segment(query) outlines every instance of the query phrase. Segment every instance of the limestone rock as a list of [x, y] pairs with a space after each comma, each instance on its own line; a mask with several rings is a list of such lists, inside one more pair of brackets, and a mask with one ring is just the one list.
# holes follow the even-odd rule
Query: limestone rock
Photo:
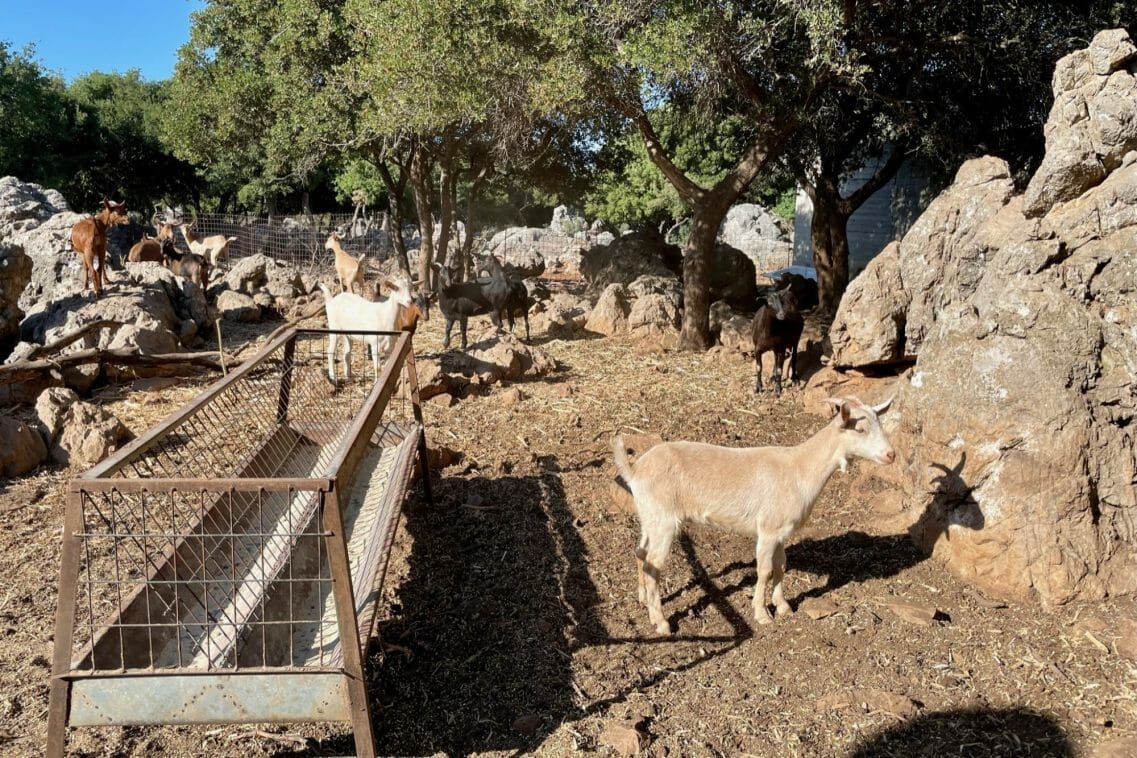
[[624, 286], [618, 283], [608, 285], [591, 311], [585, 324], [585, 328], [589, 331], [611, 336], [628, 331], [628, 315], [631, 309], [626, 297]]
[[36, 411], [50, 440], [52, 461], [85, 468], [92, 466], [133, 438], [132, 433], [115, 417], [103, 408], [92, 403], [80, 401], [75, 393], [68, 389], [52, 388], [43, 392], [36, 402]]
[[1125, 30], [1115, 29], [1097, 33], [1087, 50], [1076, 51], [1058, 61], [1052, 83], [1055, 99], [1045, 127], [1046, 153], [1024, 193], [1024, 212], [1031, 217], [1043, 216], [1058, 203], [1072, 200], [1102, 181], [1107, 174], [1119, 166], [1124, 155], [1137, 148], [1137, 75], [1125, 66], [1137, 56], [1137, 51]]
[[247, 322], [256, 322], [261, 320], [261, 308], [255, 301], [253, 297], [238, 291], [224, 290], [217, 296], [216, 307], [221, 318], [226, 321]]
[[718, 241], [738, 249], [750, 259], [758, 272], [770, 271], [785, 266], [792, 258], [792, 242], [780, 219], [761, 206], [745, 203], [732, 206], [723, 221], [718, 236]]
[[646, 274], [638, 277], [627, 285], [627, 294], [634, 298], [642, 297], [652, 294], [664, 295], [670, 300], [676, 309], [681, 308], [683, 295], [682, 284], [677, 277], [669, 275], [665, 276]]
[[635, 300], [628, 315], [629, 332], [634, 338], [652, 341], [677, 339], [680, 322], [679, 312], [670, 298], [660, 294], [648, 294]]
[[44, 440], [38, 432], [27, 424], [23, 423], [8, 415], [0, 415], [0, 480], [21, 476], [35, 469], [47, 459], [48, 453]]
[[0, 241], [0, 359], [6, 357], [19, 340], [20, 334], [19, 324], [25, 314], [18, 304], [23, 290], [31, 279], [32, 269], [32, 262], [21, 247], [4, 241]]
[[[1005, 164], [990, 158], [965, 163], [952, 187], [933, 203], [899, 244], [877, 258], [850, 289], [830, 332], [836, 366], [854, 366], [916, 358], [911, 372], [898, 384], [892, 410], [881, 420], [900, 458], [894, 466], [875, 470], [903, 494], [903, 513], [915, 543], [992, 597], [1052, 605], [1137, 592], [1137, 458], [1132, 431], [1137, 405], [1137, 155], [1131, 140], [1137, 139], [1137, 90], [1132, 85], [1133, 52], [1127, 36], [1115, 31], [1096, 37], [1090, 49], [1062, 59], [1054, 75], [1056, 97], [1047, 127], [1047, 155], [1025, 194], [1015, 198]], [[1093, 153], [1101, 174], [1088, 179], [1070, 156]], [[823, 371], [810, 383], [826, 394], [838, 394], [821, 386]]]
[[639, 277], [646, 274], [664, 277], [677, 277], [682, 265], [682, 253], [677, 246], [668, 244], [656, 236], [644, 234], [629, 234], [615, 239], [610, 245], [594, 247], [585, 253], [580, 263], [580, 272], [588, 284], [588, 292], [599, 293], [611, 283], [628, 285]]

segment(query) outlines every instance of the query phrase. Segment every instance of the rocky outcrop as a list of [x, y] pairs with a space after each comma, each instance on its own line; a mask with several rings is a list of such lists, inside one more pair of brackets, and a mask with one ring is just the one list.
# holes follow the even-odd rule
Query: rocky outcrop
[[624, 286], [618, 283], [613, 283], [606, 288], [589, 314], [585, 327], [588, 331], [611, 336], [627, 331], [630, 308]]
[[739, 250], [749, 258], [758, 272], [770, 271], [787, 265], [792, 259], [792, 240], [783, 227], [782, 221], [761, 206], [754, 204], [741, 204], [731, 207], [722, 223], [717, 240]]
[[615, 239], [610, 245], [594, 247], [586, 252], [581, 260], [580, 271], [588, 286], [588, 291], [597, 295], [613, 282], [627, 286], [640, 277], [645, 275], [677, 279], [682, 263], [682, 254], [678, 246], [668, 244], [657, 236], [641, 234], [629, 234]]
[[[570, 274], [574, 274], [580, 270], [581, 254], [593, 244], [594, 234], [584, 231], [566, 235], [555, 228], [511, 227], [492, 235], [483, 252], [494, 255], [504, 264], [510, 264], [521, 270], [532, 270], [539, 259], [543, 271]], [[535, 276], [541, 273], [530, 273], [522, 276]]]
[[80, 400], [74, 391], [64, 388], [49, 388], [40, 395], [36, 402], [36, 411], [49, 447], [52, 460], [58, 463], [85, 468], [93, 466], [133, 438], [132, 433], [117, 418], [100, 406]]
[[[901, 465], [878, 470], [898, 487], [914, 541], [961, 575], [995, 596], [1053, 604], [1137, 592], [1137, 449], [1133, 432], [1137, 398], [1137, 151], [1102, 160], [1103, 175], [1087, 182], [1082, 162], [1047, 155], [1026, 196], [1014, 197], [1006, 164], [989, 157], [965, 164], [952, 187], [934, 202], [906, 236], [855, 280], [830, 332], [837, 365], [865, 365], [903, 358], [916, 359], [909, 377], [899, 383], [892, 412], [884, 417]], [[1062, 86], [1047, 126], [1048, 148], [1105, 155], [1123, 140], [1115, 134], [1103, 143], [1102, 126], [1137, 106], [1137, 91], [1123, 85], [1134, 76], [1121, 66], [1132, 59], [1131, 44], [1116, 31], [1099, 34], [1089, 49], [1063, 60], [1054, 81]], [[1071, 129], [1070, 103], [1089, 109]], [[1115, 94], [1110, 98], [1079, 96], [1090, 92]], [[1058, 143], [1059, 132], [1078, 144]]]
[[1045, 128], [1046, 148], [1045, 156], [1023, 195], [1023, 211], [1029, 217], [1039, 217], [1048, 213], [1055, 204], [1075, 199], [1104, 180], [1107, 175], [1119, 167], [1124, 156], [1137, 148], [1137, 80], [1130, 64], [1137, 59], [1137, 49], [1124, 29], [1116, 29], [1098, 33], [1087, 49], [1074, 52], [1059, 61], [1051, 81], [1055, 101]]
[[[297, 298], [308, 294], [305, 284], [297, 268], [262, 254], [257, 254], [241, 258], [225, 275], [223, 285], [217, 285], [209, 290], [219, 297], [225, 290], [245, 296], [239, 300], [246, 306], [244, 316], [235, 320], [251, 320], [249, 304], [256, 308], [258, 319], [260, 303], [255, 302], [259, 294], [266, 307], [281, 312], [287, 311], [295, 302]], [[245, 303], [246, 297], [250, 303]]]
[[32, 262], [20, 246], [0, 240], [0, 361], [6, 357], [19, 340], [19, 326], [24, 314], [18, 303], [21, 294], [31, 278]]

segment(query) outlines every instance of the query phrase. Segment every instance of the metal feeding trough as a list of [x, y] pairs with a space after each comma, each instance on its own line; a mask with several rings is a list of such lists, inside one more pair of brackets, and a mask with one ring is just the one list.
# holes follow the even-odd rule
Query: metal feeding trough
[[124, 449], [71, 482], [67, 498], [49, 711], [48, 755], [63, 755], [67, 726], [324, 721], [351, 721], [359, 756], [375, 755], [363, 665], [393, 538], [417, 451], [426, 498], [430, 497], [422, 414], [410, 334], [392, 334], [393, 348], [376, 375], [372, 360], [357, 346], [350, 378], [333, 385], [326, 374], [327, 331], [289, 329], [275, 337], [254, 357]]

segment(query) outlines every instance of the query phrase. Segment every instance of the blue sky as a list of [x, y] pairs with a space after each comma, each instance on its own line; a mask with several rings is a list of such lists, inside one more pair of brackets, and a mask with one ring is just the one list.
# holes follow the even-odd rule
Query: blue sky
[[11, 49], [18, 50], [30, 43], [35, 45], [35, 58], [49, 71], [61, 73], [67, 82], [92, 71], [123, 72], [136, 67], [147, 80], [167, 79], [172, 75], [178, 48], [189, 39], [190, 13], [203, 7], [203, 0], [0, 0], [0, 39], [10, 43]]

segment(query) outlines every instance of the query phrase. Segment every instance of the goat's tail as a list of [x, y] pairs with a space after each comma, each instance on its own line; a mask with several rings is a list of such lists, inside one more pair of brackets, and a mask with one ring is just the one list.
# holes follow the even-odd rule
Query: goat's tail
[[625, 444], [622, 435], [617, 434], [613, 439], [612, 444], [615, 465], [619, 475], [623, 480], [623, 484], [630, 492], [634, 481], [634, 477], [631, 465], [628, 458]]

